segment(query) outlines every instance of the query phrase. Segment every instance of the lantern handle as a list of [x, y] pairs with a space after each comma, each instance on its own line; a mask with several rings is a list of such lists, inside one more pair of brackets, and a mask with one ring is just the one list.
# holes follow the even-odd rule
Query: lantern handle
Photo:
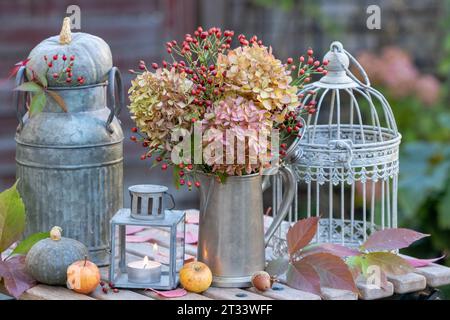
[[[124, 95], [123, 91], [121, 75], [119, 70], [117, 67], [113, 67], [109, 72], [108, 79], [108, 99], [111, 106], [110, 108], [111, 110], [110, 114], [106, 122], [106, 129], [111, 133], [113, 133], [113, 128], [112, 130], [111, 124], [115, 116], [118, 116], [124, 103]], [[117, 88], [117, 96], [116, 93], [116, 86]]]
[[[13, 95], [13, 104], [16, 108], [16, 114], [19, 124], [16, 132], [20, 132], [23, 128], [24, 124], [23, 119], [24, 116], [20, 113], [21, 105], [25, 110], [26, 108], [27, 94], [29, 93], [17, 90], [14, 90]], [[17, 72], [15, 82], [15, 88], [19, 86], [26, 81], [26, 67], [22, 65]], [[21, 101], [21, 96], [22, 98], [22, 104]]]
[[331, 50], [334, 52], [341, 52], [347, 55], [349, 59], [355, 66], [364, 79], [364, 82], [361, 82], [349, 69], [340, 59], [338, 55], [336, 55], [336, 57], [348, 76], [354, 81], [364, 88], [367, 88], [371, 86], [371, 84], [368, 76], [366, 72], [362, 66], [356, 59], [356, 58], [343, 48], [343, 46], [340, 42], [336, 41], [330, 45]]

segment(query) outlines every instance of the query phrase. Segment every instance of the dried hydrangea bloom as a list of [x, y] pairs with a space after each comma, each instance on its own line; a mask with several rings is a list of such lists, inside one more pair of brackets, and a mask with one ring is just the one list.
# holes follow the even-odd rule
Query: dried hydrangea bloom
[[268, 117], [272, 117], [276, 122], [282, 122], [286, 113], [295, 109], [298, 105], [297, 88], [290, 85], [292, 79], [289, 72], [280, 60], [276, 59], [272, 53], [271, 49], [257, 44], [248, 46], [239, 47], [233, 50], [229, 51], [227, 55], [219, 54], [217, 64], [217, 75], [226, 86], [228, 91], [234, 94], [240, 95], [254, 101], [258, 107], [266, 110]]
[[235, 97], [229, 96], [215, 105], [209, 114], [205, 115], [208, 120], [204, 121], [205, 125], [205, 129], [203, 137], [204, 146], [203, 153], [205, 163], [212, 166], [214, 172], [221, 172], [230, 175], [239, 175], [259, 172], [266, 163], [268, 158], [269, 142], [269, 137], [261, 138], [264, 134], [269, 135], [272, 127], [272, 122], [266, 118], [266, 110], [261, 109], [252, 101], [239, 96]]
[[158, 69], [153, 73], [146, 71], [139, 75], [133, 80], [129, 93], [130, 104], [129, 107], [132, 117], [140, 131], [148, 136], [150, 147], [164, 146], [167, 150], [171, 150], [171, 145], [166, 141], [170, 141], [172, 132], [179, 128], [187, 129], [190, 125], [190, 116], [193, 112], [191, 103], [193, 98], [190, 94], [193, 85], [191, 81], [186, 78], [186, 73], [179, 73], [174, 70]]

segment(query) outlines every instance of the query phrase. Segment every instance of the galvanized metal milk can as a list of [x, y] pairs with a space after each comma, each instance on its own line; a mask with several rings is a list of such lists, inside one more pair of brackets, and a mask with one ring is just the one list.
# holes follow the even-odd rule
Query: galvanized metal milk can
[[75, 63], [70, 71], [75, 75], [83, 75], [85, 82], [81, 85], [55, 83], [51, 71], [47, 73], [48, 88], [57, 93], [65, 102], [68, 112], [64, 112], [51, 97], [47, 97], [43, 112], [29, 116], [29, 111], [22, 117], [22, 109], [27, 99], [26, 95], [15, 93], [14, 102], [16, 106], [19, 123], [16, 136], [17, 147], [16, 152], [17, 178], [20, 179], [19, 186], [26, 208], [27, 216], [26, 234], [45, 231], [56, 225], [62, 227], [66, 236], [80, 241], [88, 247], [92, 261], [99, 265], [109, 265], [109, 221], [113, 214], [123, 206], [123, 134], [117, 116], [124, 102], [120, 74], [117, 68], [112, 66], [112, 58], [109, 46], [100, 38], [84, 33], [70, 34], [70, 28], [67, 24], [60, 35], [46, 39], [31, 51], [28, 66], [19, 70], [16, 80], [17, 85], [30, 78], [29, 74], [30, 70], [42, 70], [45, 54], [51, 59], [54, 54], [60, 58], [51, 63], [67, 63], [60, 57], [65, 56], [66, 60], [73, 56]]

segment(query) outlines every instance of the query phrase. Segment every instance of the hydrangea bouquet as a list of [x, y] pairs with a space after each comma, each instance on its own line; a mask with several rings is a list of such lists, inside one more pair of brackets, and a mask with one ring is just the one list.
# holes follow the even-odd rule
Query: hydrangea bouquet
[[[208, 30], [198, 27], [193, 34], [186, 34], [181, 44], [174, 40], [166, 43], [166, 50], [172, 59], [152, 64], [150, 69], [143, 60], [139, 64], [139, 71], [129, 70], [136, 75], [129, 92], [130, 108], [133, 120], [137, 123], [131, 140], [141, 143], [145, 150], [141, 160], [153, 158], [156, 165], [160, 163], [162, 171], [173, 166], [177, 186], [186, 185], [189, 189], [200, 184], [195, 178], [195, 172], [201, 172], [216, 175], [222, 182], [227, 176], [261, 173], [274, 157], [274, 149], [283, 158], [290, 142], [301, 133], [302, 123], [301, 119], [302, 113], [315, 113], [315, 101], [310, 101], [307, 106], [300, 103], [302, 97], [297, 95], [298, 90], [311, 80], [312, 74], [325, 73], [324, 66], [328, 62], [315, 60], [311, 49], [295, 63], [292, 57], [283, 62], [275, 57], [271, 48], [266, 46], [255, 36], [248, 40], [243, 34], [237, 37], [239, 46], [231, 48], [235, 32], [213, 27]], [[278, 132], [278, 139], [274, 139], [272, 134], [267, 140], [260, 137], [274, 131]]]

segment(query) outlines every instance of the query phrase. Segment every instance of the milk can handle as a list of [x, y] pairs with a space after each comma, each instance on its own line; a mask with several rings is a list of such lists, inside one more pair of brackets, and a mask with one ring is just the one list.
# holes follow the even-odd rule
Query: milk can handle
[[295, 188], [296, 180], [295, 176], [293, 172], [290, 168], [282, 166], [279, 170], [282, 175], [283, 180], [284, 184], [284, 190], [285, 190], [277, 216], [273, 219], [272, 223], [269, 227], [265, 234], [265, 246], [267, 246], [270, 240], [274, 234], [277, 228], [280, 226], [287, 214], [294, 198], [295, 192]]
[[[19, 133], [22, 129], [24, 124], [23, 121], [23, 116], [20, 111], [22, 105], [26, 111], [26, 102], [27, 92], [20, 91], [18, 90], [14, 90], [13, 93], [13, 104], [16, 108], [16, 114], [19, 124], [18, 129], [17, 129]], [[23, 83], [26, 79], [26, 70], [25, 66], [21, 66], [16, 75], [15, 82], [15, 87], [17, 87]], [[21, 96], [22, 98], [22, 104], [20, 103], [21, 101]]]
[[[117, 67], [113, 67], [109, 72], [108, 81], [108, 86], [107, 91], [109, 103], [111, 104], [111, 111], [106, 123], [106, 129], [111, 133], [113, 133], [113, 128], [112, 130], [111, 124], [115, 116], [118, 116], [124, 103], [125, 103], [121, 76], [119, 69]], [[118, 93], [116, 97], [116, 85]], [[118, 100], [118, 107], [116, 104], [116, 100]]]

